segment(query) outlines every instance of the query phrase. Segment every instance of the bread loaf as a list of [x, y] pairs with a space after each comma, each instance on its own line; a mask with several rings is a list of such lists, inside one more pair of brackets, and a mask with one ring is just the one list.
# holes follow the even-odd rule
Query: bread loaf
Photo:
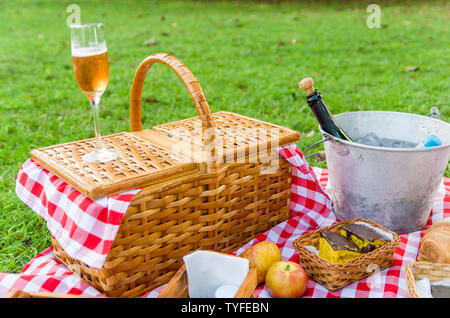
[[437, 222], [430, 227], [425, 234], [422, 239], [420, 249], [420, 253], [424, 256], [428, 258], [432, 261], [438, 263], [450, 263], [450, 217], [449, 217]]

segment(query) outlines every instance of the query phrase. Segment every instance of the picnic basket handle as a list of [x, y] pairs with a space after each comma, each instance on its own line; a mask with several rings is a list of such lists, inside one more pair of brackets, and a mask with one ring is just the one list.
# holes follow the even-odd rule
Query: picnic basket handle
[[130, 103], [130, 119], [131, 131], [137, 131], [142, 129], [141, 110], [141, 100], [144, 81], [148, 71], [153, 64], [158, 62], [168, 66], [178, 75], [185, 85], [189, 92], [192, 98], [202, 124], [203, 140], [204, 144], [207, 145], [214, 140], [214, 124], [213, 119], [207, 100], [199, 83], [191, 71], [178, 59], [170, 54], [162, 53], [155, 53], [144, 59], [139, 66], [134, 76], [131, 88]]

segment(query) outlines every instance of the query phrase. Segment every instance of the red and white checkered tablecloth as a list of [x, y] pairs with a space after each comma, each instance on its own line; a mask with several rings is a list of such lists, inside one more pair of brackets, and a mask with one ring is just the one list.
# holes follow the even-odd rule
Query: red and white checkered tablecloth
[[35, 162], [33, 159], [29, 159], [21, 167], [16, 178], [16, 193], [19, 199], [29, 206], [34, 212], [44, 219], [50, 232], [69, 256], [95, 268], [102, 268], [104, 262], [114, 241], [116, 234], [131, 201], [139, 189], [133, 190], [103, 198], [94, 201], [84, 195]]
[[[296, 145], [280, 149], [280, 154], [293, 164], [291, 218], [275, 226], [238, 249], [234, 254], [238, 255], [251, 246], [261, 241], [268, 240], [274, 242], [280, 248], [283, 260], [299, 261], [298, 253], [293, 247], [293, 241], [303, 234], [337, 222], [327, 192], [328, 170], [309, 166]], [[444, 177], [441, 183], [426, 227], [420, 231], [401, 235], [401, 242], [396, 249], [392, 266], [334, 292], [331, 292], [313, 280], [309, 280], [305, 297], [333, 298], [408, 297], [406, 282], [403, 269], [407, 264], [416, 260], [421, 237], [432, 223], [450, 216], [450, 179]], [[4, 297], [11, 289], [19, 289], [30, 292], [39, 291], [74, 294], [101, 297], [101, 293], [80, 279], [54, 258], [51, 246], [27, 264], [19, 274], [0, 273], [0, 297]], [[92, 209], [93, 203], [86, 204], [86, 198], [81, 199], [80, 194], [73, 194], [75, 190], [44, 169], [43, 174], [31, 181], [27, 179], [21, 171], [18, 175], [16, 192], [34, 211], [45, 218], [66, 210], [54, 199], [62, 193], [67, 207], [75, 203], [85, 206], [84, 212], [102, 215], [101, 222], [109, 222], [108, 213], [104, 212], [105, 204], [100, 208]], [[20, 170], [32, 176], [35, 169], [43, 169], [30, 159]], [[63, 224], [71, 223], [69, 234], [77, 233], [80, 224], [75, 216], [73, 221], [59, 222]], [[271, 297], [263, 285], [259, 285], [255, 293], [262, 298]], [[119, 213], [124, 213], [126, 201], [131, 202], [133, 193], [126, 193], [124, 200], [119, 200], [123, 206]], [[164, 285], [140, 297], [147, 298], [156, 297]], [[113, 221], [118, 222], [117, 211], [113, 210]], [[89, 235], [79, 235], [90, 242]], [[49, 208], [56, 210], [52, 213], [47, 212]], [[104, 252], [108, 249], [96, 249]], [[84, 225], [83, 230], [89, 228]], [[24, 195], [21, 191], [28, 192]], [[57, 207], [51, 207], [56, 203]]]

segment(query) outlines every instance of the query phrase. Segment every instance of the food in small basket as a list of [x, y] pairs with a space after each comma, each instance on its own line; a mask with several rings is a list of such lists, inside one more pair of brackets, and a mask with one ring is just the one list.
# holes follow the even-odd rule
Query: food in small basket
[[320, 234], [318, 255], [322, 258], [334, 264], [343, 264], [360, 256], [363, 254], [368, 253], [392, 241], [393, 237], [390, 233], [384, 231], [365, 222], [360, 221], [349, 224], [345, 224], [339, 227], [334, 231], [328, 230], [322, 231]]
[[[396, 247], [401, 241], [399, 236], [394, 232], [372, 221], [362, 218], [356, 218], [342, 221], [327, 227], [324, 227], [302, 235], [293, 242], [294, 249], [299, 252], [299, 259], [308, 276], [309, 277], [329, 290], [333, 291], [373, 274], [375, 272], [371, 269], [375, 264], [382, 270], [392, 265], [393, 257]], [[342, 235], [340, 231], [343, 226], [360, 222], [375, 227], [389, 238], [393, 238], [388, 243], [376, 248], [370, 252], [364, 252], [359, 249], [355, 243], [348, 238]], [[327, 233], [327, 231], [335, 233], [330, 235], [345, 243], [341, 253], [331, 248], [327, 253], [325, 249], [329, 248], [325, 243], [323, 233]], [[330, 258], [330, 255], [336, 256], [342, 253], [343, 254], [338, 264], [324, 258]], [[320, 243], [322, 238], [322, 252]]]
[[380, 229], [370, 225], [364, 222], [356, 222], [352, 224], [343, 225], [340, 229], [340, 233], [350, 239], [362, 252], [366, 253], [371, 251], [386, 244], [392, 240], [392, 236], [385, 232]]
[[332, 263], [337, 264], [343, 264], [350, 260], [354, 259], [360, 256], [362, 253], [358, 247], [358, 246], [345, 236], [339, 233], [328, 230], [325, 230], [320, 233], [319, 246], [319, 256], [324, 259]]
[[423, 236], [419, 252], [419, 258], [429, 261], [440, 263], [450, 263], [450, 217], [449, 217], [437, 222], [431, 226]]

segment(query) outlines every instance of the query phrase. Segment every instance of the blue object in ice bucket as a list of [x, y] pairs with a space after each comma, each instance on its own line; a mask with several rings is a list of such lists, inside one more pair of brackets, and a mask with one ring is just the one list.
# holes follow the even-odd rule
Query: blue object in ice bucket
[[442, 144], [441, 140], [436, 136], [434, 135], [429, 135], [424, 141], [424, 146], [426, 147], [430, 147], [441, 146]]
[[327, 186], [329, 195], [333, 202], [333, 208], [339, 221], [361, 217], [382, 225], [398, 234], [408, 233], [421, 230], [427, 223], [434, 200], [450, 158], [450, 123], [431, 117], [400, 112], [384, 111], [357, 111], [333, 115], [335, 119], [347, 134], [355, 140], [372, 133], [379, 137], [415, 143], [421, 143], [431, 135], [438, 136], [441, 146], [427, 147], [393, 148], [367, 145], [335, 138], [320, 129], [323, 137], [329, 177]]

